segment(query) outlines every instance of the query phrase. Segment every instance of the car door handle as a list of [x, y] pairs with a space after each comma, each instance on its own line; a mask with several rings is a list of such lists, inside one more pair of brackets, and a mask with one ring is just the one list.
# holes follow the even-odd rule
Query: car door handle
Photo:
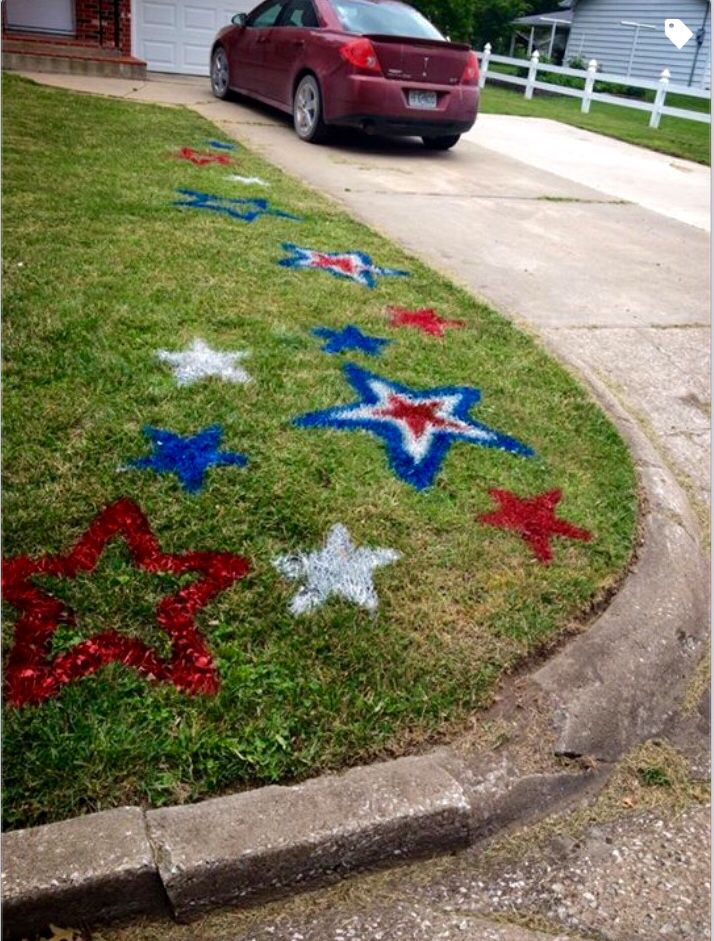
[[305, 46], [305, 40], [301, 39], [297, 39], [292, 41], [294, 42], [292, 43], [294, 47], [300, 47], [300, 48]]
[[257, 38], [257, 43], [262, 44], [270, 42], [269, 37], [262, 37], [262, 36]]

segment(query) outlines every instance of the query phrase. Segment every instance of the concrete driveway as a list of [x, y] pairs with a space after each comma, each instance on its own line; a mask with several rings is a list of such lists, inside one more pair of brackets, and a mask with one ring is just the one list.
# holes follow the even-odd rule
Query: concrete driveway
[[[551, 349], [585, 375], [605, 384], [662, 452], [702, 512], [709, 498], [710, 407], [709, 380], [709, 169], [548, 121], [485, 115], [451, 153], [428, 153], [417, 140], [390, 141], [343, 133], [331, 147], [303, 145], [293, 133], [289, 119], [259, 105], [226, 103], [213, 100], [206, 79], [159, 75], [144, 83], [121, 80], [34, 74], [28, 77], [50, 84], [138, 100], [191, 106], [271, 161], [342, 203], [358, 218], [391, 237], [542, 338]], [[342, 246], [315, 246], [335, 250]]]

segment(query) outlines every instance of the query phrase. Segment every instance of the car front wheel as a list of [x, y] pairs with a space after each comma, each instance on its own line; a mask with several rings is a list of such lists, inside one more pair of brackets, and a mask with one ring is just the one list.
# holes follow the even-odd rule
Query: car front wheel
[[226, 100], [229, 96], [229, 66], [227, 54], [225, 50], [222, 46], [218, 46], [212, 54], [210, 75], [212, 91], [215, 97]]
[[433, 150], [439, 150], [443, 151], [451, 148], [456, 145], [460, 139], [460, 135], [447, 135], [449, 136], [427, 137], [422, 138], [424, 146], [428, 149]]
[[328, 136], [329, 131], [322, 118], [322, 104], [320, 88], [315, 77], [311, 75], [305, 75], [300, 81], [296, 89], [293, 102], [293, 113], [294, 127], [297, 134], [302, 140], [313, 143], [319, 143], [325, 140]]

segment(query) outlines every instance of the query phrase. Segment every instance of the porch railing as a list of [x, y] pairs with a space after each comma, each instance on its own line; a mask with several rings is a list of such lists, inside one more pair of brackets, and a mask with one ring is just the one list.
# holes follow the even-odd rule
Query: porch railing
[[99, 0], [98, 7], [99, 29], [99, 42], [101, 47], [110, 44], [117, 49], [121, 49], [121, 27], [120, 12], [121, 0]]

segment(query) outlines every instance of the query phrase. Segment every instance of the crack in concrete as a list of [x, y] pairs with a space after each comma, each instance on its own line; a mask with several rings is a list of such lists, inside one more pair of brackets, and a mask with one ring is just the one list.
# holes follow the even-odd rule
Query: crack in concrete
[[634, 205], [624, 200], [588, 199], [573, 197], [527, 196], [453, 192], [392, 190], [360, 189], [345, 187], [344, 192], [359, 194], [394, 196], [411, 196], [437, 198], [506, 201], [572, 203], [606, 205]]
[[669, 432], [662, 435], [666, 438], [676, 438], [674, 437], [685, 438], [691, 440], [698, 438], [709, 438], [711, 434], [710, 430], [696, 431], [681, 430], [679, 431]]
[[708, 331], [711, 326], [707, 323], [675, 324], [653, 324], [630, 323], [626, 324], [600, 324], [578, 325], [561, 325], [555, 324], [547, 326], [549, 330], [557, 330], [561, 332], [569, 331], [572, 332], [589, 332], [615, 330], [634, 330], [638, 331], [647, 330], [659, 330], [663, 331], [674, 330], [699, 330], [704, 329]]

